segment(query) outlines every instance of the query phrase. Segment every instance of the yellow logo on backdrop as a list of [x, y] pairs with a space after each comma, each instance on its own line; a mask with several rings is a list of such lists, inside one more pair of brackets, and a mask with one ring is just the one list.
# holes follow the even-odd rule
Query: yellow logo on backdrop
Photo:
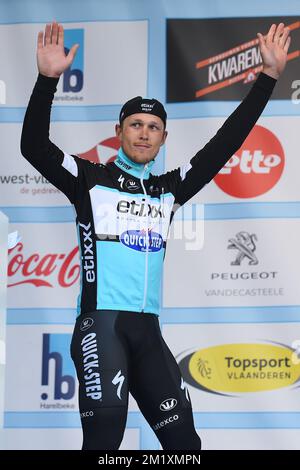
[[199, 383], [199, 388], [204, 389], [208, 391], [224, 393], [255, 392], [273, 390], [290, 386], [300, 379], [300, 364], [293, 360], [294, 350], [285, 346], [270, 344], [254, 344], [229, 344], [211, 347], [197, 351], [190, 355], [189, 359], [186, 363], [188, 375], [191, 379], [186, 378], [187, 382], [195, 386]]

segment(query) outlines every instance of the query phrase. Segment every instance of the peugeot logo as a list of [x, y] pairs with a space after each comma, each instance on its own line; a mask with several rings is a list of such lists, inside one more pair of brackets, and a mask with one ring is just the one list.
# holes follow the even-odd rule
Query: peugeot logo
[[91, 327], [94, 323], [94, 320], [93, 319], [88, 317], [89, 318], [85, 318], [81, 323], [80, 328], [81, 331], [85, 331]]
[[177, 406], [177, 400], [174, 398], [170, 398], [165, 400], [160, 404], [160, 410], [163, 411], [169, 411], [173, 409]]

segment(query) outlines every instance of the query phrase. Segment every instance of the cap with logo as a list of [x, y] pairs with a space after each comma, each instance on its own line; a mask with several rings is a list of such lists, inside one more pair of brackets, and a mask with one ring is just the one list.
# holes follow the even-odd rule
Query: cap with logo
[[142, 98], [140, 95], [131, 99], [124, 104], [120, 112], [119, 119], [120, 125], [124, 119], [129, 116], [133, 114], [142, 113], [152, 114], [158, 116], [163, 122], [165, 127], [166, 125], [167, 114], [163, 105], [161, 102], [155, 99]]

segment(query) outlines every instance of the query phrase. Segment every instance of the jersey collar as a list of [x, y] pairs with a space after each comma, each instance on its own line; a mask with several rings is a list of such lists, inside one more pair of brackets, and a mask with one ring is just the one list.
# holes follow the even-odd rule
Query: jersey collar
[[[143, 179], [148, 179], [151, 169], [154, 164], [154, 160], [153, 160], [149, 162], [148, 163], [147, 167], [145, 169], [145, 164], [132, 161], [125, 153], [122, 148], [121, 146], [120, 148], [117, 157], [114, 162], [119, 168], [137, 178], [141, 178], [142, 174], [143, 175]], [[144, 171], [144, 176], [143, 174]]]

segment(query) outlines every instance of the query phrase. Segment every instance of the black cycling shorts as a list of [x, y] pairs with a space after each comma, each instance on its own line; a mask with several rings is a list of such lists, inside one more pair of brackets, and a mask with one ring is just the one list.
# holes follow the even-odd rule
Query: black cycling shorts
[[83, 449], [118, 449], [123, 437], [126, 424], [129, 392], [133, 395], [141, 411], [158, 438], [164, 449], [201, 449], [201, 441], [195, 430], [189, 393], [183, 380], [177, 363], [162, 337], [157, 315], [145, 313], [109, 310], [99, 310], [78, 316], [74, 329], [71, 345], [71, 355], [75, 364], [79, 385], [79, 404], [83, 433]]

